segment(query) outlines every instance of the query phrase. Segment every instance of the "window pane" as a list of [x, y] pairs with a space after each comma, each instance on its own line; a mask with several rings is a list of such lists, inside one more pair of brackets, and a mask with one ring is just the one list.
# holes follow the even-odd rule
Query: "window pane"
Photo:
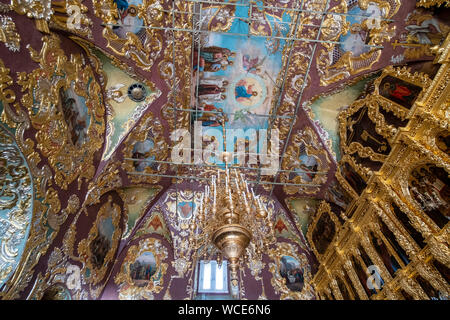
[[203, 289], [210, 289], [211, 287], [211, 265], [210, 263], [206, 263], [204, 264], [203, 265]]
[[216, 266], [216, 287], [215, 285], [216, 290], [223, 290], [223, 282], [224, 264], [223, 262], [219, 269], [219, 265], [217, 263]]

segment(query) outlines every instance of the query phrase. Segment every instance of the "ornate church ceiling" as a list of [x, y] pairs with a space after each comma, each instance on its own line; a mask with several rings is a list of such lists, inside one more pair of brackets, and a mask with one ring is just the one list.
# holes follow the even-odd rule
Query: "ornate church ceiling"
[[[179, 141], [172, 139], [175, 130], [186, 129], [194, 136], [195, 120], [203, 121], [202, 132], [218, 127], [218, 113], [227, 113], [226, 129], [279, 131], [279, 168], [269, 175], [260, 174], [265, 165], [260, 162], [240, 165], [239, 169], [276, 212], [275, 225], [280, 244], [274, 255], [294, 250], [311, 273], [316, 263], [306, 240], [306, 231], [320, 200], [327, 200], [339, 212], [348, 206], [355, 191], [344, 187], [335, 176], [346, 151], [340, 130], [342, 112], [357, 100], [371, 94], [384, 69], [390, 66], [408, 66], [411, 72], [419, 72], [421, 87], [426, 86], [437, 71], [430, 64], [434, 60], [433, 47], [442, 43], [450, 30], [448, 9], [423, 8], [414, 1], [387, 0], [173, 1], [141, 0], [62, 0], [56, 1], [0, 0], [0, 164], [0, 234], [9, 234], [0, 239], [0, 298], [41, 298], [45, 292], [74, 299], [107, 298], [184, 298], [192, 293], [192, 283], [185, 279], [190, 263], [183, 257], [183, 248], [189, 245], [185, 234], [186, 222], [197, 204], [200, 183], [217, 169], [212, 163], [176, 165], [170, 155]], [[130, 284], [125, 271], [130, 262], [146, 250], [153, 251], [160, 266], [149, 290], [142, 290]], [[279, 266], [268, 259], [249, 265], [249, 281], [262, 281], [258, 274], [270, 276]], [[286, 297], [290, 294], [275, 276], [255, 296]], [[383, 154], [361, 156], [361, 163], [374, 169]], [[314, 298], [312, 289], [305, 285], [296, 298]], [[100, 234], [108, 238], [108, 245], [99, 254]], [[188, 288], [186, 292], [163, 290], [168, 285]], [[365, 128], [360, 117], [354, 128]], [[13, 183], [19, 194], [8, 193]]]

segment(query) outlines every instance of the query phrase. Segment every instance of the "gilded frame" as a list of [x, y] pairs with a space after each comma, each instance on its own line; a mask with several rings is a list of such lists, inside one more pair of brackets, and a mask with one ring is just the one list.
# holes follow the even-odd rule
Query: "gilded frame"
[[[331, 209], [330, 204], [323, 200], [319, 205], [319, 206], [314, 216], [309, 225], [306, 237], [308, 241], [310, 246], [318, 260], [321, 261], [326, 254], [329, 248], [337, 237], [338, 232], [342, 226], [339, 220]], [[328, 246], [325, 250], [323, 254], [319, 253], [313, 241], [312, 235], [317, 224], [320, 219], [324, 214], [328, 214], [335, 225], [334, 227], [335, 233], [332, 240]]]
[[[32, 125], [37, 131], [36, 135], [37, 147], [49, 160], [50, 167], [54, 170], [56, 184], [66, 190], [70, 184], [78, 178], [78, 188], [81, 187], [82, 179], [88, 180], [92, 178], [95, 172], [94, 162], [94, 153], [102, 148], [105, 129], [105, 108], [100, 86], [90, 66], [83, 66], [83, 57], [79, 55], [71, 55], [70, 62], [60, 46], [60, 38], [54, 33], [42, 38], [43, 44], [41, 51], [37, 52], [33, 48], [29, 47], [31, 58], [40, 64], [40, 68], [36, 69], [29, 74], [19, 73], [17, 82], [25, 93], [20, 101], [27, 108]], [[89, 139], [80, 146], [75, 146], [70, 140], [68, 133], [68, 126], [62, 114], [58, 110], [57, 105], [60, 101], [59, 92], [60, 88], [67, 89], [73, 85], [76, 94], [84, 98], [90, 119], [90, 124], [86, 131]], [[87, 154], [86, 158], [81, 161], [79, 155]], [[40, 100], [35, 96], [36, 92], [40, 94]], [[73, 162], [75, 157], [78, 163]]]
[[350, 155], [356, 152], [363, 158], [369, 158], [374, 161], [384, 162], [387, 157], [387, 155], [375, 152], [371, 147], [364, 147], [361, 143], [353, 141], [347, 146], [347, 132], [349, 125], [354, 124], [348, 119], [353, 115], [360, 110], [365, 107], [367, 108], [367, 114], [370, 120], [373, 122], [376, 132], [385, 138], [388, 142], [392, 136], [388, 127], [387, 127], [389, 134], [385, 130], [379, 129], [387, 126], [383, 115], [378, 112], [378, 106], [373, 98], [370, 95], [368, 98], [357, 100], [350, 106], [346, 109], [340, 112], [338, 116], [339, 126], [340, 147], [343, 154], [348, 154]]
[[[276, 293], [280, 293], [282, 300], [308, 300], [315, 296], [314, 290], [311, 284], [312, 276], [308, 260], [304, 253], [299, 253], [297, 248], [292, 244], [285, 242], [278, 242], [275, 247], [270, 249], [268, 253], [270, 257], [274, 262], [269, 263], [269, 269], [272, 274], [271, 283]], [[290, 256], [298, 261], [303, 269], [304, 284], [302, 289], [300, 292], [296, 291], [291, 291], [287, 286], [284, 278], [280, 275], [281, 263], [281, 258], [284, 256]]]
[[[414, 104], [422, 100], [425, 94], [424, 88], [428, 88], [431, 84], [431, 80], [427, 74], [416, 72], [413, 75], [411, 72], [411, 68], [404, 67], [396, 68], [392, 66], [389, 66], [384, 69], [382, 74], [374, 83], [375, 88], [374, 92], [375, 98], [381, 102], [380, 105], [385, 109], [392, 112], [401, 119], [404, 120], [408, 118], [412, 115], [414, 108]], [[383, 80], [386, 76], [397, 78], [406, 82], [422, 88], [422, 90], [417, 97], [414, 102], [410, 109], [407, 108], [397, 103], [386, 98], [380, 94], [380, 86]]]
[[[320, 50], [316, 58], [318, 69], [320, 76], [320, 85], [324, 87], [336, 82], [365, 71], [371, 70], [376, 63], [378, 62], [382, 55], [381, 50], [377, 48], [373, 48], [366, 52], [354, 58], [351, 52], [345, 52], [334, 64], [332, 56], [329, 53], [334, 51], [336, 44], [324, 44], [324, 49]], [[379, 21], [379, 26], [374, 27], [370, 26], [373, 22], [367, 19], [358, 25], [361, 29], [367, 31], [369, 39], [368, 45], [381, 45], [385, 41], [389, 41], [395, 34], [395, 26], [390, 26], [388, 21], [383, 20]], [[388, 1], [384, 0], [359, 0], [358, 5], [363, 10], [368, 8], [369, 3], [375, 3], [382, 10], [384, 10], [384, 19], [390, 19], [397, 13], [401, 5], [401, 0]], [[341, 30], [338, 34], [333, 35], [329, 40], [338, 41], [340, 36], [347, 34], [351, 27], [345, 18], [340, 18]], [[335, 7], [334, 11], [341, 13], [348, 13], [347, 3], [342, 1], [339, 6]], [[334, 16], [330, 16], [323, 23], [328, 26], [333, 23], [327, 20], [335, 20]], [[394, 6], [391, 5], [393, 1]]]
[[[79, 242], [78, 247], [79, 256], [83, 262], [83, 269], [84, 273], [88, 268], [91, 273], [88, 279], [88, 281], [94, 285], [99, 284], [104, 278], [109, 265], [113, 260], [120, 241], [121, 231], [120, 225], [122, 218], [122, 212], [120, 206], [113, 202], [112, 196], [108, 196], [107, 202], [103, 204], [98, 213], [95, 222], [91, 228], [88, 237]], [[91, 258], [93, 255], [90, 245], [99, 234], [98, 228], [102, 218], [108, 217], [110, 213], [114, 230], [112, 236], [111, 247], [104, 258], [103, 264], [99, 269], [92, 265]]]
[[[164, 262], [168, 257], [168, 249], [162, 244], [160, 240], [153, 238], [147, 238], [140, 241], [138, 245], [134, 245], [129, 248], [121, 266], [120, 271], [114, 278], [114, 283], [119, 285], [119, 300], [131, 300], [141, 299], [154, 300], [154, 293], [158, 293], [163, 290], [164, 278], [168, 268], [168, 264]], [[157, 269], [146, 285], [142, 287], [135, 284], [130, 274], [130, 264], [134, 263], [139, 256], [146, 252], [151, 252], [155, 258], [157, 267]]]

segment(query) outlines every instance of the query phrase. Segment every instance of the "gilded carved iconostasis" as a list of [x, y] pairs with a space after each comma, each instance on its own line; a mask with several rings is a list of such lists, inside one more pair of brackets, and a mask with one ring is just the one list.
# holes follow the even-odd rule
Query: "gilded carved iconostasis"
[[[119, 299], [123, 300], [196, 299], [449, 299], [449, 196], [449, 51], [450, 11], [448, 1], [430, 0], [266, 0], [189, 1], [142, 0], [0, 0], [0, 299], [63, 300]], [[232, 220], [224, 210], [248, 212], [246, 216], [265, 223], [252, 229], [253, 235], [239, 254], [239, 269], [235, 272], [237, 262], [221, 255], [197, 245], [198, 229], [208, 230], [207, 207], [216, 215], [216, 191], [232, 209], [218, 205], [217, 212]], [[226, 280], [216, 292], [204, 284], [207, 269]], [[244, 150], [244, 163], [225, 158], [234, 147]], [[234, 136], [219, 141], [224, 132], [234, 132]], [[184, 163], [174, 160], [174, 151], [183, 156]], [[378, 286], [369, 285], [373, 273]], [[221, 194], [220, 176], [227, 193]], [[272, 154], [264, 160], [262, 149]], [[258, 244], [256, 232], [264, 234]]]

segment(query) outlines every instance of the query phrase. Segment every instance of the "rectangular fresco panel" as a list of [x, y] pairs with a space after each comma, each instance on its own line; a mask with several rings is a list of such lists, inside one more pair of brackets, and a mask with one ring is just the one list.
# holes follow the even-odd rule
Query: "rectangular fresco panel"
[[[260, 116], [269, 114], [274, 98], [273, 94], [276, 81], [282, 74], [282, 51], [285, 43], [284, 39], [275, 42], [264, 37], [251, 37], [236, 35], [234, 34], [249, 34], [249, 25], [244, 20], [249, 16], [249, 7], [238, 6], [234, 15], [240, 19], [234, 19], [227, 33], [202, 33], [200, 51], [196, 43], [193, 59], [192, 104], [197, 111], [193, 115], [192, 120], [202, 121], [203, 129], [220, 127], [219, 115], [214, 112], [223, 112], [228, 114], [227, 129], [266, 129], [268, 125], [268, 117]], [[280, 30], [280, 36], [287, 36], [288, 31], [282, 23], [290, 21], [291, 17], [285, 13], [282, 19], [267, 15], [265, 17], [273, 30]], [[217, 9], [209, 8], [201, 11], [203, 16], [213, 16]]]
[[[223, 35], [217, 35], [209, 38], [208, 47], [200, 49], [200, 70], [206, 70], [201, 72], [196, 94], [198, 98], [198, 107], [202, 111], [197, 119], [204, 121], [203, 126], [215, 126], [219, 124], [213, 120], [209, 120], [207, 111], [223, 111], [227, 113], [231, 113], [226, 128], [255, 129], [267, 129], [267, 117], [259, 117], [254, 115], [266, 115], [270, 112], [274, 83], [281, 69], [281, 54], [279, 53], [269, 56], [264, 45], [264, 40], [245, 39]], [[224, 56], [224, 60], [218, 61], [220, 56]]]

